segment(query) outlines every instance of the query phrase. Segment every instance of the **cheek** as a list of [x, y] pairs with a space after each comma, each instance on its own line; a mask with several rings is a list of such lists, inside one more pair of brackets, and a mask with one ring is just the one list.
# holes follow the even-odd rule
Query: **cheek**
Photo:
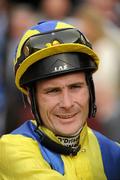
[[88, 105], [89, 103], [89, 93], [87, 89], [81, 92], [77, 95], [76, 96], [76, 100], [78, 101], [79, 99], [79, 103], [84, 106], [84, 105]]
[[89, 110], [89, 102], [90, 100], [89, 91], [87, 90], [84, 95], [83, 98], [84, 96], [84, 105], [87, 111], [86, 111], [88, 114]]
[[44, 124], [46, 124], [47, 126], [48, 122], [48, 117], [49, 107], [47, 102], [41, 98], [38, 103], [38, 107], [40, 116], [43, 123]]
[[47, 98], [43, 96], [44, 97], [39, 97], [38, 102], [38, 106], [40, 114], [43, 115], [43, 114], [46, 115], [48, 114], [53, 110], [57, 103], [57, 100], [54, 98]]
[[48, 103], [45, 99], [41, 97], [40, 99], [39, 97], [38, 103], [38, 107], [40, 114], [42, 114], [48, 111], [46, 110], [49, 108]]

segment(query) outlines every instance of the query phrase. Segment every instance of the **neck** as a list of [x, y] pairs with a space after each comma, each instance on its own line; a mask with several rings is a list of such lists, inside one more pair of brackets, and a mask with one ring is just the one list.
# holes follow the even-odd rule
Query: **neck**
[[87, 124], [84, 124], [86, 125], [75, 134], [68, 137], [66, 136], [61, 135], [60, 137], [60, 135], [56, 135], [48, 129], [47, 128], [43, 126], [39, 126], [39, 128], [36, 128], [35, 132], [37, 133], [40, 138], [41, 144], [42, 144], [49, 149], [57, 153], [63, 154], [66, 155], [76, 155], [79, 151], [82, 146], [83, 146], [87, 131]]
[[82, 127], [78, 132], [73, 135], [69, 136], [65, 136], [57, 135], [56, 136], [61, 143], [63, 145], [69, 147], [75, 148], [75, 149], [79, 147], [80, 135], [80, 131], [81, 133]]

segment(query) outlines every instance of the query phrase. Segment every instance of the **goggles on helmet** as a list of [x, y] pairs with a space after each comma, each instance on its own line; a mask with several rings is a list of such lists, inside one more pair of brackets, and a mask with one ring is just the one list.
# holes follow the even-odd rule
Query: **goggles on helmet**
[[50, 32], [49, 32], [42, 34], [38, 34], [30, 37], [24, 44], [21, 53], [21, 55], [18, 59], [16, 66], [17, 68], [17, 64], [19, 64], [26, 58], [37, 51], [51, 46], [55, 46], [59, 44], [72, 43], [77, 43], [82, 44], [86, 46], [87, 46], [92, 49], [92, 46], [85, 36], [79, 31], [71, 28], [68, 29], [57, 30]]

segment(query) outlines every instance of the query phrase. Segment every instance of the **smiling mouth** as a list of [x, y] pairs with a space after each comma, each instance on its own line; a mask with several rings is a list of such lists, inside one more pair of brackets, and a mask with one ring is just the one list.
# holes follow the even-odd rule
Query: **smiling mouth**
[[77, 113], [76, 113], [72, 115], [65, 115], [67, 114], [63, 115], [55, 115], [59, 118], [64, 119], [69, 119], [74, 117]]

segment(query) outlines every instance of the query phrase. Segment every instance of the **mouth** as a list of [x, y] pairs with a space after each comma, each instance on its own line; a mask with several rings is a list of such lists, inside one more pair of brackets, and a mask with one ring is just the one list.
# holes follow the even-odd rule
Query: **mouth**
[[75, 117], [77, 113], [73, 114], [62, 114], [56, 115], [58, 118], [63, 119], [70, 119], [74, 117], [74, 115]]

